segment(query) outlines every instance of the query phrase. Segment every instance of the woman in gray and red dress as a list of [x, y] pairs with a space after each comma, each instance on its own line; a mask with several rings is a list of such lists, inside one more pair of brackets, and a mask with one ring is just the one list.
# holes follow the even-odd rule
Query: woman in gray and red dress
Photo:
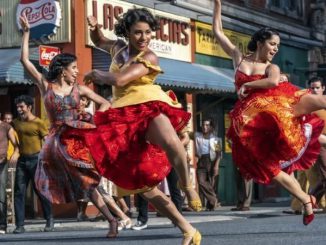
[[40, 154], [35, 177], [36, 186], [40, 193], [53, 203], [57, 204], [72, 202], [89, 197], [96, 207], [100, 210], [110, 223], [110, 229], [106, 237], [116, 237], [118, 233], [117, 229], [118, 225], [116, 220], [111, 214], [96, 188], [101, 178], [93, 165], [93, 161], [84, 143], [84, 132], [96, 128], [93, 124], [81, 121], [79, 117], [79, 110], [80, 96], [85, 96], [96, 103], [100, 105], [99, 110], [107, 110], [111, 104], [88, 88], [77, 84], [76, 79], [78, 72], [76, 58], [74, 55], [63, 53], [54, 57], [49, 66], [49, 73], [46, 78], [40, 73], [36, 69], [29, 59], [29, 49], [28, 44], [30, 32], [30, 27], [26, 16], [21, 16], [20, 21], [23, 31], [21, 55], [21, 61], [25, 69], [31, 76], [35, 84], [39, 89], [51, 124], [49, 134], [46, 139]]

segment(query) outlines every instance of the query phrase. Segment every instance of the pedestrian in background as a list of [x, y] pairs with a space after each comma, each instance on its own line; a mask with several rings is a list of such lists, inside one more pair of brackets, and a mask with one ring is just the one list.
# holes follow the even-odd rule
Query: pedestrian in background
[[47, 135], [48, 131], [44, 121], [34, 115], [32, 111], [34, 102], [32, 97], [27, 95], [23, 95], [16, 98], [15, 101], [19, 118], [14, 119], [13, 123], [19, 139], [19, 148], [20, 156], [17, 163], [15, 178], [14, 197], [15, 219], [16, 228], [13, 232], [14, 234], [23, 233], [25, 232], [24, 226], [25, 214], [25, 201], [26, 189], [30, 181], [32, 182], [32, 186], [41, 203], [44, 217], [46, 221], [46, 225], [43, 231], [53, 231], [54, 227], [54, 223], [52, 215], [52, 207], [50, 202], [43, 196], [38, 191], [35, 186], [35, 173], [37, 165], [39, 153], [42, 147], [43, 141]]
[[253, 185], [253, 181], [252, 179], [248, 180], [245, 179], [241, 174], [238, 168], [235, 165], [235, 178], [237, 194], [237, 203], [235, 208], [231, 208], [231, 211], [249, 211], [251, 206], [252, 198]]
[[[325, 193], [322, 190], [322, 180], [326, 178], [326, 173], [324, 160], [326, 163], [326, 154], [325, 156], [326, 151], [324, 147], [321, 147], [319, 156], [315, 164], [309, 169], [301, 171], [297, 171], [297, 179], [302, 189], [303, 189], [307, 194], [310, 190], [312, 195], [316, 196], [317, 203], [319, 204], [319, 208], [325, 207], [325, 198], [323, 201], [322, 197]], [[325, 86], [322, 78], [318, 77], [311, 77], [308, 82], [308, 86], [313, 94], [319, 95], [323, 95], [325, 90]], [[292, 214], [302, 214], [302, 205], [300, 201], [296, 198], [292, 197], [291, 205], [289, 210], [284, 210], [283, 213]], [[312, 113], [326, 122], [326, 110], [319, 110]], [[326, 133], [326, 125], [325, 123], [324, 128], [322, 133], [325, 135]], [[315, 212], [318, 210], [314, 210]]]
[[[326, 191], [326, 149], [323, 147], [321, 147], [320, 154], [313, 168], [313, 172], [314, 180], [310, 185], [310, 190], [311, 190], [310, 194], [316, 196], [317, 202], [320, 204], [319, 207], [320, 208], [326, 209], [326, 201], [325, 197]], [[320, 77], [314, 77], [309, 80], [308, 84], [313, 94], [322, 95], [325, 93], [325, 84], [324, 80]], [[312, 112], [325, 122], [324, 128], [322, 134], [326, 136], [326, 110], [322, 109], [314, 112]]]
[[[8, 163], [12, 167], [16, 165], [19, 156], [19, 152], [18, 143], [15, 136], [14, 131], [11, 125], [5, 122], [0, 119], [0, 234], [5, 234], [7, 227], [7, 192], [6, 192], [8, 176]], [[8, 143], [10, 142], [13, 148], [13, 152], [8, 160], [7, 159]], [[1, 119], [1, 113], [0, 116]]]
[[220, 205], [218, 198], [216, 194], [215, 189], [218, 184], [219, 166], [222, 154], [222, 146], [221, 139], [215, 136], [214, 131], [214, 125], [212, 119], [204, 119], [202, 122], [202, 132], [196, 132], [194, 136], [195, 141], [196, 155], [198, 159], [196, 172], [199, 189], [199, 194], [204, 205], [206, 199], [207, 201], [206, 208], [210, 211], [216, 210]]

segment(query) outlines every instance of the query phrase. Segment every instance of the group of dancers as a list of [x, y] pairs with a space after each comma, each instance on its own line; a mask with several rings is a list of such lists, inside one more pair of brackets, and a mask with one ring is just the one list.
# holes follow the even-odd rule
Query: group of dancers
[[[93, 70], [85, 75], [84, 83], [90, 83], [113, 85], [113, 102], [111, 103], [88, 88], [76, 82], [78, 72], [76, 55], [64, 53], [57, 55], [51, 62], [48, 76], [41, 75], [29, 59], [29, 44], [30, 27], [26, 16], [21, 16], [20, 20], [23, 31], [21, 54], [21, 60], [25, 69], [31, 76], [39, 89], [51, 123], [51, 129], [40, 154], [35, 178], [38, 191], [53, 203], [67, 203], [89, 198], [108, 220], [110, 227], [107, 237], [116, 237], [118, 233], [118, 223], [109, 210], [97, 188], [102, 175], [112, 181], [123, 195], [138, 193], [147, 200], [163, 215], [169, 218], [184, 234], [182, 245], [201, 244], [201, 234], [180, 213], [169, 198], [156, 187], [174, 167], [179, 177], [179, 186], [186, 194], [190, 207], [196, 211], [201, 211], [201, 203], [197, 193], [191, 185], [187, 165], [186, 153], [177, 135], [187, 124], [191, 115], [184, 111], [179, 103], [162, 90], [158, 85], [154, 85], [155, 78], [162, 72], [156, 54], [149, 49], [152, 33], [160, 27], [153, 15], [145, 8], [126, 11], [115, 26], [115, 34], [120, 38], [114, 41], [104, 37], [95, 17], [87, 17], [92, 40], [96, 46], [110, 52], [112, 60], [109, 72]], [[243, 175], [260, 183], [267, 184], [274, 180], [280, 184], [303, 203], [304, 213], [303, 222], [306, 226], [314, 219], [313, 208], [316, 204], [315, 198], [303, 192], [296, 179], [289, 174], [294, 171], [309, 168], [319, 155], [320, 142], [325, 145], [325, 141], [320, 135], [323, 125], [320, 119], [309, 114], [316, 110], [326, 108], [326, 97], [313, 95], [307, 90], [299, 90], [282, 76], [279, 67], [271, 63], [278, 50], [280, 43], [280, 37], [277, 31], [270, 28], [263, 28], [254, 34], [248, 46], [250, 54], [243, 54], [223, 33], [221, 17], [221, 0], [214, 0], [213, 30], [217, 40], [225, 52], [232, 57], [235, 70], [235, 84], [239, 99], [230, 114], [231, 124], [228, 135], [232, 143], [233, 158]], [[96, 103], [99, 107], [94, 116], [94, 124], [80, 119], [79, 110], [80, 98], [83, 96]]]

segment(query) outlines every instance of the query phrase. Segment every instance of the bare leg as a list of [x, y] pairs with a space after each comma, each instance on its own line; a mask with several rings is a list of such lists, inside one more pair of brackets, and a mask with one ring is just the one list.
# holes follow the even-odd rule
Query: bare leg
[[[307, 215], [312, 214], [313, 212], [312, 208], [312, 204], [308, 202], [310, 202], [310, 198], [309, 195], [302, 190], [300, 185], [297, 180], [293, 177], [282, 171], [278, 174], [278, 175], [274, 177], [274, 180], [284, 187], [287, 190], [294, 196], [304, 204], [305, 211]], [[309, 203], [310, 204], [307, 204], [305, 203]]]
[[130, 211], [129, 208], [126, 203], [124, 199], [122, 198], [124, 197], [116, 197], [116, 202], [120, 207], [124, 213], [128, 213]]
[[118, 233], [117, 229], [118, 225], [116, 220], [111, 213], [105, 203], [101, 195], [96, 188], [90, 194], [90, 198], [92, 202], [100, 211], [107, 219], [110, 224], [110, 229], [108, 235], [107, 233], [107, 237], [116, 237], [116, 236]]
[[[144, 198], [150, 202], [161, 214], [169, 218], [182, 232], [183, 233], [194, 234], [197, 230], [182, 216], [173, 203], [170, 198], [169, 198], [162, 192], [157, 188], [156, 187], [150, 191], [141, 194]], [[188, 237], [183, 239], [183, 245], [188, 245], [189, 243], [192, 239], [192, 237]]]
[[294, 113], [297, 117], [298, 116], [311, 113], [311, 112], [316, 111], [322, 109], [326, 109], [326, 96], [324, 95], [320, 95], [308, 94], [303, 96], [302, 96], [300, 100], [294, 107]]
[[120, 208], [116, 203], [114, 199], [108, 194], [101, 193], [101, 194], [103, 197], [104, 201], [109, 208], [120, 220], [118, 223], [118, 230], [126, 229], [130, 229], [132, 225], [132, 221], [131, 220]]
[[[190, 181], [188, 169], [186, 153], [184, 148], [180, 140], [170, 122], [168, 118], [165, 115], [161, 114], [154, 118], [150, 124], [148, 128], [146, 136], [147, 140], [154, 144], [159, 145], [166, 153], [171, 164], [176, 171], [178, 175], [181, 187], [184, 187], [185, 194], [190, 202], [200, 200], [197, 193], [190, 185]], [[200, 206], [197, 211], [198, 211], [202, 208]]]
[[120, 219], [125, 220], [130, 218], [119, 208], [119, 207], [116, 203], [113, 198], [108, 195], [103, 195], [103, 199], [106, 204], [113, 213], [117, 215]]
[[322, 134], [321, 134], [318, 139], [319, 142], [322, 146], [323, 147], [325, 148], [326, 146], [326, 135]]

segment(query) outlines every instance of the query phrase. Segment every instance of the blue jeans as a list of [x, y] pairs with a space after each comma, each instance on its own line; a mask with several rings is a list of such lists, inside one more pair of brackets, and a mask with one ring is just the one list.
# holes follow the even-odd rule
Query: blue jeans
[[26, 189], [30, 180], [32, 181], [32, 185], [35, 192], [39, 198], [42, 206], [43, 214], [45, 219], [48, 220], [52, 218], [52, 210], [51, 203], [36, 190], [35, 186], [35, 182], [34, 178], [38, 161], [38, 154], [32, 154], [34, 155], [22, 156], [18, 160], [15, 178], [14, 198], [15, 218], [16, 226], [24, 226], [25, 214], [25, 199]]
[[7, 227], [7, 201], [6, 188], [8, 176], [8, 164], [5, 158], [0, 164], [0, 229], [6, 229]]

